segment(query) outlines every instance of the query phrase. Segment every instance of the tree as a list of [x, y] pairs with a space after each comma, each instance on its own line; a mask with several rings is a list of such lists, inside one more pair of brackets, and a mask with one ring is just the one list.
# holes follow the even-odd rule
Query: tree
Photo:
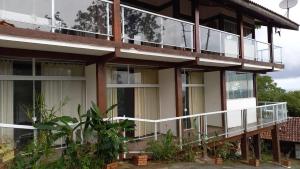
[[277, 86], [277, 85], [274, 81], [270, 76], [257, 76], [257, 92], [258, 100], [261, 101], [271, 101], [269, 102], [281, 101], [282, 96], [285, 94], [285, 90]]
[[274, 81], [270, 76], [257, 76], [257, 90], [258, 100], [261, 101], [280, 102], [287, 102], [288, 116], [295, 117], [300, 117], [300, 91], [293, 91], [287, 92], [283, 89], [277, 86], [277, 85]]

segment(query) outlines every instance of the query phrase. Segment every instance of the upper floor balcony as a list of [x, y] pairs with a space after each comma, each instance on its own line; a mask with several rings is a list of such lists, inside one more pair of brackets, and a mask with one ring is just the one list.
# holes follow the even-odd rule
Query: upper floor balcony
[[[195, 52], [196, 48], [196, 38], [197, 34], [194, 30], [199, 30], [199, 46], [201, 53], [206, 53], [229, 58], [234, 58], [239, 59], [241, 54], [241, 48], [244, 48], [244, 59], [259, 62], [282, 64], [282, 48], [265, 42], [261, 42], [254, 39], [243, 38], [244, 46], [240, 48], [240, 44], [241, 39], [239, 35], [200, 25], [199, 29], [196, 28], [194, 23], [162, 15], [133, 7], [127, 5], [121, 4], [120, 14], [121, 24], [121, 39], [124, 44], [140, 45], [160, 48], [180, 50], [191, 52]], [[62, 1], [58, 0], [0, 0], [0, 19], [6, 24], [13, 27], [29, 29], [55, 33], [81, 36], [100, 39], [106, 39], [112, 42], [114, 38], [113, 23], [113, 17], [117, 17], [113, 13], [113, 2], [105, 0], [66, 0]], [[271, 58], [273, 52], [273, 61]], [[22, 5], [15, 5], [22, 3]]]

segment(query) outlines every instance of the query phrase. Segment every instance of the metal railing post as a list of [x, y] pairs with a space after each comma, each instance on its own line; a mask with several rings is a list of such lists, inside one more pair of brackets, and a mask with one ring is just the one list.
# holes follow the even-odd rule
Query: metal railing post
[[247, 109], [244, 109], [242, 110], [243, 114], [244, 127], [244, 131], [247, 132], [247, 126], [248, 128], [247, 124], [248, 126], [247, 117]]
[[121, 17], [122, 27], [122, 41], [125, 42], [125, 11], [124, 13], [125, 8], [123, 7], [121, 7], [121, 15], [122, 19]]
[[204, 119], [204, 123], [205, 127], [204, 125], [205, 129], [205, 137], [209, 136], [208, 135], [208, 129], [207, 125], [208, 125], [207, 121], [207, 117], [206, 115]]
[[163, 24], [164, 24], [162, 16], [160, 20], [161, 32], [161, 48], [163, 48], [164, 44], [163, 46], [164, 40], [164, 28]]
[[155, 140], [157, 141], [158, 140], [157, 129], [157, 122], [154, 123], [155, 127], [155, 134], [154, 132], [155, 136]]
[[199, 145], [201, 145], [201, 116], [198, 116], [198, 137]]
[[219, 43], [220, 47], [220, 56], [222, 53], [222, 34], [223, 33], [219, 32], [219, 41], [220, 45]]
[[263, 126], [263, 118], [262, 107], [258, 108], [260, 109], [260, 126]]
[[109, 6], [110, 4], [106, 2], [106, 9], [107, 19], [106, 23], [107, 25], [107, 40], [111, 39], [110, 38], [110, 37], [109, 34], [110, 36], [110, 31], [109, 18], [109, 13], [110, 15], [109, 10]]
[[254, 41], [254, 60], [256, 60], [260, 61], [258, 57], [257, 44], [258, 42], [256, 40], [252, 40]]
[[181, 151], [182, 149], [182, 142], [183, 144], [182, 135], [182, 119], [179, 119], [179, 135], [180, 147]]
[[190, 35], [191, 33], [191, 51], [193, 52], [195, 47], [194, 44], [194, 33], [193, 29], [194, 31], [194, 26], [192, 25], [190, 25], [191, 31]]
[[55, 15], [55, 0], [51, 0], [51, 32], [54, 33], [55, 31], [55, 26], [56, 22]]
[[227, 110], [224, 114], [224, 126], [225, 134], [225, 138], [229, 137], [228, 136], [228, 128], [227, 115]]

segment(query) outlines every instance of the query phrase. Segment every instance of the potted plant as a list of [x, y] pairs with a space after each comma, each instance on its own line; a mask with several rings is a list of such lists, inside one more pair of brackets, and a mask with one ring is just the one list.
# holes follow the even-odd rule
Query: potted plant
[[148, 161], [148, 155], [140, 153], [137, 155], [133, 156], [133, 163], [138, 166], [146, 166]]
[[290, 159], [288, 158], [290, 158], [291, 150], [289, 150], [289, 152], [285, 154], [285, 159], [283, 159], [282, 158], [281, 163], [284, 167], [291, 168], [292, 163]]
[[251, 155], [252, 153], [252, 157], [249, 161], [249, 165], [257, 167], [261, 166], [260, 165], [260, 160], [256, 158], [253, 144], [250, 142], [250, 148], [252, 152]]

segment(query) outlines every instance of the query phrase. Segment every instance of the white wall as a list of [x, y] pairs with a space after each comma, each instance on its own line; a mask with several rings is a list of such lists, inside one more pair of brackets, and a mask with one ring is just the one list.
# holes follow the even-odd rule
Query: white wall
[[[176, 116], [176, 103], [175, 98], [176, 100], [175, 89], [175, 71], [172, 67], [171, 69], [167, 69], [159, 70], [159, 87], [160, 107], [160, 119], [165, 118], [177, 117]], [[160, 126], [160, 132], [162, 133], [166, 133], [168, 129], [171, 129], [174, 135], [176, 135], [176, 120], [172, 122], [162, 123]]]
[[[240, 99], [228, 99], [227, 102], [227, 110], [234, 110], [232, 111], [228, 111], [227, 119], [228, 125], [229, 128], [233, 127], [237, 127], [242, 125], [242, 120], [241, 111], [237, 111], [235, 110], [250, 108], [256, 107], [256, 98], [244, 98]], [[248, 109], [247, 112], [247, 118], [248, 124], [253, 123], [257, 121], [256, 109]]]
[[[220, 77], [220, 72], [218, 71], [214, 72], [205, 72], [204, 75], [204, 86], [205, 93], [204, 91], [205, 103], [205, 112], [209, 112], [220, 111], [221, 109], [221, 96]], [[215, 126], [222, 126], [222, 115], [213, 115], [208, 117], [208, 125]]]
[[96, 64], [94, 64], [85, 67], [86, 85], [86, 109], [89, 109], [91, 106], [91, 102], [95, 102], [96, 104], [97, 98], [97, 94], [96, 96], [97, 91], [96, 86]]

